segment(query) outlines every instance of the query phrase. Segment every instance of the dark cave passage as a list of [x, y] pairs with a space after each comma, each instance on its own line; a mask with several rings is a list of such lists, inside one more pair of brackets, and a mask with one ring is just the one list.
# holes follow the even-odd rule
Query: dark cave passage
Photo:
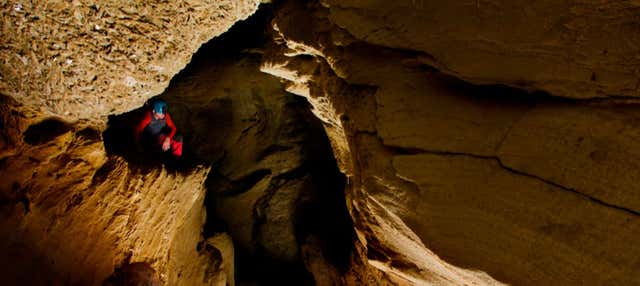
[[[259, 71], [263, 47], [268, 41], [267, 32], [272, 14], [270, 5], [263, 5], [258, 12], [245, 21], [236, 23], [229, 31], [202, 46], [185, 69], [173, 78], [168, 89], [158, 97], [168, 101], [170, 113], [180, 133], [184, 136], [185, 154], [179, 171], [199, 164], [212, 165], [206, 184], [208, 190], [205, 200], [207, 219], [203, 232], [205, 239], [219, 232], [227, 232], [233, 237], [235, 252], [236, 280], [239, 285], [314, 285], [314, 278], [308, 267], [311, 263], [324, 263], [327, 267], [343, 273], [347, 271], [353, 248], [354, 230], [345, 202], [344, 192], [346, 180], [344, 175], [339, 172], [329, 141], [320, 121], [310, 111], [311, 107], [305, 99], [285, 92], [280, 80]], [[170, 168], [176, 164], [168, 158], [152, 158], [135, 150], [131, 129], [142, 108], [128, 113], [110, 117], [109, 128], [103, 133], [107, 153], [120, 155], [136, 166], [153, 169], [163, 163]]]

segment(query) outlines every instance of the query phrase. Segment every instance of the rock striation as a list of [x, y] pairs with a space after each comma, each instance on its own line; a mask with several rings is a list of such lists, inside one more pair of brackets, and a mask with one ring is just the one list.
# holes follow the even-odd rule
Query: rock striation
[[387, 2], [352, 0], [348, 1], [322, 0], [322, 4], [327, 7], [326, 19], [358, 40], [369, 44], [396, 49], [407, 50], [421, 55], [420, 60], [444, 72], [476, 84], [503, 84], [529, 90], [544, 90], [556, 96], [576, 98], [609, 97], [640, 97], [639, 54], [640, 36], [637, 32], [639, 4], [633, 1], [531, 1], [474, 0], [443, 3], [435, 1], [413, 0]]
[[[99, 285], [120, 267], [130, 264], [145, 263], [156, 280], [170, 285], [191, 285], [195, 283], [228, 281], [223, 270], [203, 249], [196, 250], [198, 244], [207, 244], [200, 233], [205, 217], [202, 206], [205, 194], [204, 182], [209, 169], [201, 166], [182, 174], [162, 167], [148, 169], [131, 165], [120, 157], [106, 155], [100, 132], [82, 123], [71, 124], [54, 118], [43, 119], [40, 113], [33, 111], [5, 97], [2, 112], [3, 124], [2, 137], [11, 140], [3, 146], [0, 168], [3, 178], [0, 193], [2, 197], [2, 231], [3, 274], [6, 285], [37, 285], [68, 284]], [[224, 239], [208, 247], [224, 247]], [[232, 254], [224, 259], [233, 260]], [[189, 265], [202, 265], [196, 269]], [[14, 136], [23, 133], [25, 138]]]
[[[275, 41], [261, 70], [287, 80], [287, 90], [308, 98], [325, 127], [342, 170], [350, 179], [347, 197], [359, 242], [367, 250], [368, 271], [378, 271], [397, 284], [522, 284], [526, 285], [609, 284], [637, 284], [638, 249], [631, 245], [640, 232], [638, 213], [638, 191], [634, 183], [638, 158], [633, 138], [638, 134], [636, 105], [627, 100], [574, 100], [578, 98], [611, 95], [635, 96], [633, 65], [597, 64], [599, 57], [575, 57], [586, 61], [565, 61], [548, 54], [572, 54], [574, 45], [559, 40], [546, 46], [543, 39], [558, 37], [568, 41], [564, 28], [547, 27], [550, 33], [524, 33], [519, 18], [513, 26], [496, 25], [520, 14], [508, 9], [511, 3], [478, 1], [480, 10], [473, 4], [429, 4], [417, 1], [382, 4], [372, 1], [322, 1], [314, 4], [286, 3], [280, 7], [273, 23]], [[591, 53], [595, 46], [590, 24], [570, 28], [583, 39], [577, 45], [589, 45], [577, 53]], [[464, 21], [480, 21], [472, 17], [444, 17], [454, 12], [483, 11], [509, 17], [488, 17], [481, 27]], [[604, 77], [593, 80], [574, 70], [616, 69], [611, 81]], [[530, 16], [552, 19], [564, 9], [554, 12], [553, 5], [531, 4], [541, 11]], [[621, 60], [634, 52], [622, 51], [629, 46], [610, 39], [609, 43], [623, 54], [608, 54], [607, 60]], [[544, 90], [550, 93], [532, 93], [506, 86]], [[561, 64], [567, 66], [567, 73], [549, 71]], [[623, 17], [600, 27], [617, 27]], [[542, 44], [520, 50], [533, 40]], [[614, 13], [616, 5], [611, 3], [605, 13]]]
[[[260, 25], [225, 34], [231, 38], [193, 56], [203, 43], [226, 32], [234, 23], [255, 13], [260, 1], [186, 1], [135, 3], [114, 0], [97, 3], [82, 1], [6, 1], [0, 4], [3, 38], [0, 44], [0, 236], [3, 285], [249, 285], [262, 284], [327, 285], [639, 285], [640, 249], [635, 242], [640, 235], [640, 193], [635, 183], [640, 176], [638, 94], [639, 62], [638, 1], [524, 1], [480, 0], [445, 3], [430, 1], [274, 1], [273, 14], [265, 17], [269, 26], [266, 44]], [[172, 115], [184, 136], [191, 166], [176, 168], [170, 164], [145, 164], [123, 151], [113, 146], [126, 131], [116, 129], [133, 111], [156, 94], [170, 102]], [[232, 44], [253, 37], [261, 39], [248, 45]]]

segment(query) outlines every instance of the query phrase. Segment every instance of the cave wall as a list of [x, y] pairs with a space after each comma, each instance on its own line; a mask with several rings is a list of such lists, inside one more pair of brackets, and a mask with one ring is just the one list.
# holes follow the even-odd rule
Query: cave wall
[[[602, 57], [577, 57], [600, 47], [589, 40], [596, 24], [571, 28], [589, 48], [578, 50], [575, 58], [590, 60], [577, 62], [548, 54], [573, 54], [576, 40], [545, 45], [546, 38], [556, 35], [564, 40], [565, 28], [548, 28], [550, 33], [528, 33], [518, 16], [525, 6], [493, 0], [487, 12], [510, 16], [484, 18], [481, 26], [470, 24], [472, 17], [446, 17], [456, 11], [464, 12], [488, 2], [429, 4], [425, 1], [399, 1], [392, 3], [372, 1], [325, 1], [304, 4], [290, 2], [282, 5], [273, 23], [275, 41], [261, 70], [287, 80], [287, 90], [308, 98], [317, 116], [323, 120], [342, 169], [352, 182], [347, 197], [360, 242], [366, 247], [369, 270], [377, 269], [397, 283], [482, 284], [569, 285], [637, 284], [638, 249], [633, 242], [640, 232], [636, 167], [637, 105], [619, 96], [635, 96], [636, 80], [633, 61], [635, 35], [608, 34], [608, 43], [622, 54], [607, 54], [607, 64], [600, 65]], [[600, 18], [598, 30], [634, 24], [633, 17], [624, 17], [630, 8], [611, 21]], [[552, 19], [567, 10], [536, 3], [541, 18]], [[602, 77], [590, 78], [592, 69], [617, 70]], [[590, 8], [590, 3], [563, 3], [568, 7]], [[633, 3], [609, 4], [603, 12], [614, 13], [617, 6]], [[606, 95], [612, 99], [582, 100], [573, 99]], [[560, 65], [567, 67], [567, 73], [548, 71]], [[531, 41], [541, 46], [522, 50]], [[517, 24], [497, 26], [510, 18]], [[542, 89], [549, 93], [530, 93], [528, 89]], [[581, 16], [564, 21], [582, 21]], [[479, 87], [468, 82], [489, 84]]]
[[275, 278], [295, 284], [306, 285], [299, 280], [306, 275], [299, 251], [294, 225], [296, 206], [299, 197], [309, 186], [309, 173], [301, 168], [305, 159], [303, 143], [306, 136], [303, 100], [285, 92], [278, 78], [259, 72], [260, 54], [247, 52], [222, 53], [212, 48], [203, 57], [203, 61], [195, 63], [187, 71], [175, 78], [176, 84], [160, 96], [169, 102], [177, 124], [184, 129], [189, 146], [197, 157], [212, 163], [213, 172], [207, 181], [209, 214], [221, 222], [222, 226], [208, 231], [229, 233], [233, 239], [237, 257], [237, 269], [243, 283], [262, 281]]
[[150, 97], [161, 93], [168, 85], [171, 78], [189, 62], [192, 54], [205, 42], [229, 29], [234, 23], [247, 17], [255, 12], [260, 1], [256, 0], [230, 1], [182, 1], [133, 3], [129, 1], [110, 0], [97, 3], [82, 1], [5, 1], [1, 4], [3, 33], [2, 50], [0, 54], [0, 93], [10, 96], [25, 104], [37, 107], [40, 112], [63, 117], [69, 120], [84, 119], [97, 119], [103, 123], [107, 115], [123, 113], [141, 106]]
[[[60, 78], [44, 77], [42, 67], [32, 66], [35, 70], [15, 68], [6, 60], [3, 94], [9, 94], [2, 106], [2, 176], [15, 179], [2, 181], [3, 224], [0, 228], [4, 234], [2, 264], [17, 260], [12, 267], [4, 268], [9, 285], [34, 284], [127, 285], [140, 282], [163, 285], [235, 285], [236, 265], [253, 264], [253, 270], [244, 272], [243, 283], [286, 281], [299, 285], [313, 284], [314, 278], [340, 283], [340, 273], [327, 260], [341, 260], [342, 270], [348, 269], [352, 231], [342, 195], [343, 187], [332, 180], [341, 179], [325, 137], [315, 138], [311, 131], [323, 132], [304, 99], [286, 93], [278, 78], [259, 72], [260, 50], [225, 55], [237, 42], [228, 41], [211, 55], [203, 51], [192, 69], [174, 78], [172, 87], [160, 95], [169, 102], [172, 115], [186, 142], [187, 169], [138, 157], [129, 140], [132, 113], [116, 114], [139, 107], [143, 101], [165, 89], [169, 78], [186, 64], [197, 45], [175, 48], [176, 37], [201, 42], [222, 32], [237, 20], [250, 14], [256, 3], [222, 2], [212, 3], [168, 3], [134, 4], [131, 8], [115, 2], [98, 5], [86, 5], [80, 2], [37, 5], [5, 3], [7, 27], [20, 24], [18, 32], [36, 32], [46, 36], [31, 41], [31, 62], [47, 55], [36, 49], [57, 26], [48, 27], [37, 21], [52, 21], [71, 13], [73, 23], [59, 22], [65, 37], [81, 39], [60, 48], [70, 59]], [[117, 61], [100, 62], [104, 53], [96, 50], [94, 44], [121, 40], [117, 29], [125, 29], [129, 43], [106, 44], [107, 54], [139, 52], [146, 56], [141, 59], [135, 54]], [[127, 76], [125, 70], [134, 70], [162, 81], [151, 84], [135, 84], [124, 88], [110, 81]], [[81, 90], [85, 95], [49, 100], [50, 88], [62, 81], [74, 83], [59, 90], [69, 94]], [[138, 39], [137, 34], [152, 35], [154, 30], [144, 30], [164, 17], [170, 27], [162, 37]], [[332, 208], [323, 214], [332, 221], [323, 221], [301, 210], [301, 206], [315, 209]], [[224, 220], [228, 227], [216, 230], [204, 225], [207, 217]], [[83, 81], [75, 71], [98, 74], [106, 81]], [[156, 68], [154, 57], [170, 63], [172, 68], [149, 72], [147, 65]], [[323, 257], [329, 245], [337, 241], [345, 252]], [[16, 33], [7, 43], [13, 48], [25, 43], [24, 34]], [[306, 165], [307, 155], [317, 151], [315, 166]], [[331, 277], [314, 276], [310, 273], [330, 273]], [[236, 263], [236, 253], [242, 254], [243, 261]], [[205, 214], [205, 196], [211, 211]], [[40, 271], [42, 275], [30, 276], [31, 271]], [[264, 37], [261, 30], [251, 35]], [[20, 49], [16, 56], [24, 63]], [[211, 163], [215, 174], [209, 177]], [[84, 28], [95, 24], [88, 33]], [[116, 20], [107, 18], [116, 13]]]
[[[231, 238], [222, 233], [204, 240], [202, 229], [206, 216], [204, 208], [205, 182], [210, 167], [202, 165], [186, 170], [168, 169], [161, 164], [143, 166], [129, 162], [120, 155], [106, 154], [102, 134], [107, 124], [107, 116], [138, 108], [149, 98], [162, 92], [174, 75], [184, 67], [201, 44], [224, 32], [236, 22], [254, 13], [260, 1], [194, 1], [131, 3], [127, 1], [109, 1], [98, 3], [78, 1], [6, 1], [1, 4], [3, 35], [0, 65], [0, 92], [2, 96], [0, 107], [0, 160], [2, 215], [2, 260], [3, 285], [100, 285], [107, 280], [114, 285], [135, 281], [135, 276], [144, 277], [152, 284], [175, 285], [233, 285], [233, 249]], [[133, 280], [122, 276], [133, 275]]]
[[[99, 285], [119, 267], [131, 263], [147, 263], [155, 273], [157, 281], [174, 285], [189, 285], [210, 281], [225, 281], [224, 271], [205, 253], [199, 253], [195, 248], [202, 240], [201, 229], [204, 222], [203, 203], [205, 192], [204, 184], [209, 168], [203, 166], [181, 173], [160, 166], [148, 169], [132, 165], [120, 157], [106, 155], [100, 132], [83, 123], [67, 123], [58, 119], [44, 118], [40, 114], [5, 97], [3, 103], [3, 138], [11, 138], [13, 142], [4, 148], [0, 168], [3, 178], [0, 190], [2, 197], [2, 238], [3, 283], [10, 285], [50, 285], [54, 284]], [[181, 269], [195, 263], [203, 266], [182, 274], [180, 280], [175, 279]], [[186, 255], [176, 250], [176, 243], [185, 249]], [[52, 119], [60, 126], [52, 133]], [[234, 256], [224, 258], [232, 261]]]
[[[166, 93], [182, 129], [199, 131], [188, 135], [195, 154], [213, 163], [213, 172], [205, 164], [181, 173], [162, 166], [140, 166], [106, 153], [102, 138], [107, 116], [135, 109], [150, 97], [161, 93], [200, 45], [256, 11], [259, 1], [186, 1], [137, 4], [114, 0], [98, 4], [79, 1], [2, 2], [3, 37], [0, 60], [0, 115], [0, 207], [4, 284], [69, 284], [98, 285], [132, 271], [157, 283], [168, 285], [233, 285], [237, 249], [262, 256], [261, 267], [275, 259], [308, 272], [302, 281], [324, 285], [523, 284], [639, 285], [640, 250], [633, 241], [639, 236], [636, 140], [640, 133], [637, 122], [638, 68], [638, 3], [631, 1], [458, 1], [452, 4], [429, 1], [324, 1], [283, 1], [276, 4], [271, 46], [213, 73], [218, 77], [190, 78]], [[283, 94], [278, 80], [256, 76], [259, 58], [262, 71], [283, 79], [287, 91], [307, 98], [315, 115], [322, 121], [338, 165], [346, 177], [346, 203], [356, 233], [343, 268], [326, 251], [335, 244], [321, 232], [300, 234], [297, 208], [312, 196], [337, 187], [317, 188], [324, 174], [314, 175], [301, 160], [307, 138], [297, 117], [309, 107]], [[210, 215], [225, 220], [230, 228], [203, 234], [205, 187], [213, 188]], [[340, 217], [325, 217], [332, 224]], [[311, 225], [330, 230], [332, 225]]]
[[640, 57], [640, 36], [637, 32], [640, 21], [637, 17], [640, 10], [640, 4], [634, 1], [519, 1], [473, 0], [447, 2], [423, 0], [381, 1], [351, 0], [347, 1], [323, 0], [322, 4], [327, 7], [327, 19], [360, 41], [379, 46], [412, 51], [421, 54], [420, 60], [443, 71], [470, 82], [487, 84], [500, 83], [530, 90], [544, 90], [558, 96], [578, 98], [605, 97], [638, 97], [640, 93]]

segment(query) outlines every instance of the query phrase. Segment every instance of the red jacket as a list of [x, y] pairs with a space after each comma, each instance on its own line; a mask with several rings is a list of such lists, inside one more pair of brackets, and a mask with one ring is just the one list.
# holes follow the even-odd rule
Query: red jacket
[[[145, 116], [144, 117], [138, 124], [135, 128], [134, 131], [134, 135], [136, 140], [139, 140], [142, 133], [149, 123], [151, 122], [152, 118], [152, 113], [150, 110], [145, 112]], [[166, 128], [167, 126], [170, 130], [169, 134], [167, 135], [169, 138], [173, 138], [177, 131], [177, 129], [168, 112], [165, 114]]]

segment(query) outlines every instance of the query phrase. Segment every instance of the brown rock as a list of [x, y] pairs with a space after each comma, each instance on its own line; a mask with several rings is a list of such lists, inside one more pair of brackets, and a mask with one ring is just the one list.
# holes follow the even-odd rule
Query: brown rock
[[577, 98], [613, 96], [639, 97], [638, 67], [640, 63], [636, 56], [640, 39], [633, 16], [639, 7], [638, 3], [613, 1], [594, 2], [568, 1], [563, 2], [551, 1], [461, 1], [443, 3], [436, 1], [339, 1], [321, 1], [328, 9], [327, 19], [359, 40], [372, 44], [391, 48], [421, 52], [430, 58], [429, 63], [443, 71], [474, 83], [500, 83], [531, 90], [545, 90], [555, 95]]
[[[249, 260], [255, 277], [238, 277], [239, 283], [259, 282], [331, 285], [499, 285], [506, 283], [530, 285], [636, 285], [640, 251], [635, 242], [640, 232], [636, 143], [640, 128], [637, 123], [638, 65], [637, 3], [629, 1], [578, 2], [466, 1], [445, 4], [427, 1], [287, 1], [275, 4], [272, 41], [267, 48], [220, 55], [184, 74], [162, 97], [168, 99], [176, 122], [189, 136], [193, 153], [214, 167], [199, 166], [180, 172], [160, 166], [140, 166], [119, 155], [107, 154], [101, 138], [107, 115], [129, 111], [163, 90], [203, 42], [226, 31], [233, 23], [255, 12], [259, 0], [131, 4], [117, 1], [104, 4], [51, 1], [45, 4], [1, 3], [3, 30], [0, 76], [0, 97], [0, 175], [0, 251], [3, 255], [3, 283], [11, 285], [103, 284], [234, 285], [236, 268]], [[342, 175], [337, 173], [324, 147], [306, 103], [282, 90], [306, 97], [313, 114], [321, 120]], [[224, 220], [227, 229], [215, 229], [213, 220]], [[206, 187], [210, 190], [206, 202], [211, 208], [208, 214], [204, 208]], [[343, 208], [343, 184], [350, 220]]]
[[[444, 17], [455, 12], [466, 13], [474, 9], [460, 4], [431, 4], [407, 3], [377, 4], [365, 1], [322, 1], [322, 5], [283, 4], [273, 23], [278, 42], [264, 62], [262, 70], [289, 81], [288, 90], [309, 98], [317, 116], [322, 119], [341, 167], [351, 182], [346, 195], [358, 237], [369, 263], [359, 273], [381, 271], [386, 280], [399, 284], [480, 284], [505, 282], [519, 284], [635, 284], [638, 250], [629, 247], [638, 233], [637, 191], [632, 182], [636, 175], [628, 166], [634, 166], [635, 106], [619, 100], [578, 102], [557, 100], [504, 87], [508, 85], [531, 89], [544, 89], [557, 96], [586, 97], [609, 95], [634, 96], [632, 65], [607, 64], [607, 69], [616, 69], [611, 79], [594, 77], [586, 70], [599, 69], [599, 57], [581, 56], [568, 63], [568, 70], [561, 72], [558, 66], [566, 63], [553, 54], [575, 55], [568, 37], [534, 32], [524, 32], [519, 18], [514, 26], [492, 26], [497, 21], [512, 21], [511, 4], [494, 3], [487, 13], [508, 13], [508, 17], [492, 17], [475, 26], [465, 21], [479, 21], [471, 17]], [[599, 41], [590, 23], [576, 28], [585, 38], [582, 54], [593, 54]], [[556, 45], [531, 46], [526, 43], [561, 36]], [[475, 83], [490, 83], [494, 86], [474, 86], [441, 73], [452, 74]], [[566, 3], [595, 22], [607, 20]], [[616, 35], [609, 35], [608, 44], [625, 49]], [[614, 7], [625, 4], [608, 5], [604, 13], [627, 13]], [[562, 9], [542, 14], [551, 19], [566, 11]], [[543, 10], [552, 7], [538, 2], [530, 7]], [[484, 39], [474, 41], [475, 28]], [[628, 54], [622, 51], [613, 62]]]
[[635, 184], [640, 176], [636, 144], [640, 132], [636, 107], [630, 106], [592, 107], [561, 104], [544, 106], [527, 113], [512, 129], [499, 152], [499, 156], [505, 165], [522, 172], [534, 175], [585, 195], [604, 203], [626, 209], [637, 214], [640, 207], [639, 189]]
[[[420, 194], [406, 194], [415, 196], [415, 211], [406, 218], [414, 231], [437, 253], [441, 253], [444, 259], [464, 267], [477, 267], [480, 260], [488, 272], [507, 281], [517, 281], [523, 284], [606, 284], [629, 285], [637, 283], [634, 266], [637, 257], [636, 253], [627, 251], [629, 243], [640, 230], [640, 225], [636, 215], [604, 206], [536, 179], [504, 169], [496, 160], [457, 155], [420, 154], [394, 157], [393, 164], [400, 176], [415, 181]], [[600, 273], [617, 273], [604, 278]]]
[[36, 4], [28, 2], [11, 3], [7, 2], [1, 5], [3, 28], [3, 51], [0, 55], [0, 92], [49, 114], [54, 114], [70, 120], [83, 119], [103, 119], [110, 114], [126, 112], [139, 106], [150, 97], [161, 93], [167, 86], [171, 77], [184, 67], [198, 47], [206, 41], [226, 31], [231, 25], [255, 12], [260, 1], [254, 0], [239, 1], [189, 1], [137, 4], [126, 1], [110, 1], [106, 3], [88, 3], [57, 1]]
[[[8, 105], [4, 107], [18, 120], [18, 125], [8, 124], [2, 135], [8, 137], [16, 130], [23, 131], [26, 143], [13, 137], [14, 151], [4, 153], [0, 167], [4, 179], [0, 185], [2, 222], [0, 229], [3, 239], [0, 245], [2, 249], [3, 273], [7, 285], [29, 284], [34, 285], [69, 284], [100, 285], [118, 267], [132, 263], [145, 263], [161, 283], [165, 284], [174, 280], [181, 268], [174, 266], [195, 263], [202, 263], [203, 267], [182, 276], [176, 285], [189, 285], [218, 274], [215, 264], [202, 262], [195, 251], [197, 243], [202, 239], [200, 230], [204, 221], [202, 206], [204, 195], [204, 182], [209, 168], [199, 167], [183, 174], [160, 167], [149, 170], [130, 165], [120, 157], [107, 157], [99, 131], [80, 123], [72, 124], [46, 119], [64, 127], [54, 130], [42, 128], [41, 118], [29, 118], [19, 112], [26, 107]], [[176, 244], [187, 248], [178, 252]]]

